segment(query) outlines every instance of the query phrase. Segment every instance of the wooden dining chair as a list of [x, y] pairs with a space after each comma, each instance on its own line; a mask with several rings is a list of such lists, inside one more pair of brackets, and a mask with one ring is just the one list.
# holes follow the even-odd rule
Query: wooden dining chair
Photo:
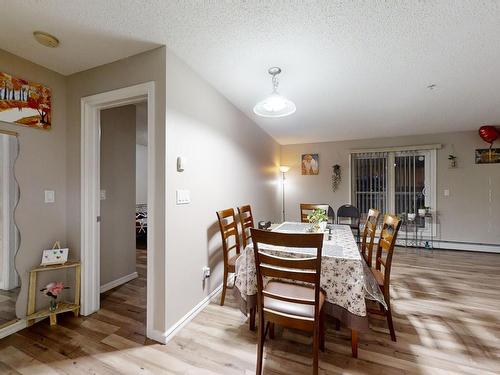
[[251, 206], [249, 205], [246, 205], [238, 207], [238, 213], [241, 225], [242, 235], [243, 249], [251, 242], [251, 237], [250, 228], [254, 228], [254, 221], [252, 213]]
[[218, 211], [217, 214], [222, 241], [222, 245], [224, 264], [224, 270], [223, 289], [222, 291], [220, 305], [223, 306], [227, 289], [231, 289], [235, 286], [227, 287], [228, 277], [229, 273], [235, 273], [235, 263], [240, 254], [240, 242], [237, 223], [233, 207], [225, 210]]
[[[253, 243], [257, 276], [258, 344], [256, 375], [260, 375], [262, 371], [263, 359], [263, 349], [266, 335], [269, 329], [271, 338], [274, 334], [274, 324], [290, 328], [313, 332], [313, 374], [318, 375], [319, 355], [319, 350], [324, 351], [324, 324], [323, 305], [325, 301], [325, 294], [320, 290], [321, 260], [323, 241], [323, 234], [307, 234], [271, 232], [251, 228]], [[268, 245], [316, 249], [315, 254], [305, 258], [284, 258], [268, 254], [260, 248], [260, 244]], [[301, 285], [285, 282], [276, 279], [283, 279], [302, 283]], [[268, 283], [264, 285], [264, 278], [270, 279]]]
[[376, 230], [380, 214], [379, 210], [373, 209], [369, 209], [366, 220], [361, 241], [361, 253], [368, 266], [372, 269], [372, 259], [373, 249], [375, 242], [375, 238]]
[[329, 215], [329, 205], [327, 204], [309, 204], [301, 203], [300, 206], [301, 218], [301, 222], [305, 223], [309, 222], [307, 218], [307, 216], [315, 210], [318, 209], [324, 210], [327, 215]]
[[[377, 282], [383, 293], [385, 302], [387, 306], [386, 310], [382, 305], [380, 310], [369, 310], [370, 313], [386, 316], [389, 329], [392, 341], [396, 341], [396, 337], [392, 318], [392, 314], [390, 302], [390, 276], [393, 254], [398, 233], [401, 225], [401, 221], [397, 216], [386, 214], [384, 218], [383, 224], [377, 248], [375, 269], [372, 268], [371, 270]], [[384, 258], [384, 253], [386, 254], [385, 259]]]

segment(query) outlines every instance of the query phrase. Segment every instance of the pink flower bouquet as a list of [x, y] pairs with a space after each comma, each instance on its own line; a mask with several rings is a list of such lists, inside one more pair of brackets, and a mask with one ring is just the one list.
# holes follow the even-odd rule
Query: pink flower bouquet
[[64, 289], [68, 289], [69, 288], [64, 286], [64, 283], [60, 282], [51, 282], [44, 288], [40, 290], [47, 296], [53, 298], [57, 298], [61, 293]]
[[70, 289], [67, 287], [65, 287], [63, 282], [51, 282], [44, 287], [46, 288], [41, 289], [41, 292], [47, 296], [51, 298], [50, 303], [50, 311], [55, 311], [57, 308], [57, 297], [61, 294], [64, 289]]

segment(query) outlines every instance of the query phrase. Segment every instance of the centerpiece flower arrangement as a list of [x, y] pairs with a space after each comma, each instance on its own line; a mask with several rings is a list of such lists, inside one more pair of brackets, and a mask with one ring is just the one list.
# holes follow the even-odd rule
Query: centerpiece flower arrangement
[[309, 223], [313, 224], [312, 228], [312, 231], [320, 231], [318, 230], [324, 231], [326, 228], [328, 217], [324, 209], [316, 209], [306, 216]]
[[64, 289], [69, 289], [69, 287], [65, 287], [63, 282], [52, 282], [48, 284], [44, 287], [44, 288], [40, 290], [43, 294], [50, 298], [50, 303], [49, 310], [52, 312], [56, 310], [57, 308], [57, 299]]

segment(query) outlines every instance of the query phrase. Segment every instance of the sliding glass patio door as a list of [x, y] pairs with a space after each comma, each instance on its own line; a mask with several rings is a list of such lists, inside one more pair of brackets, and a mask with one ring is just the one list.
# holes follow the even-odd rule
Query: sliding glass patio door
[[359, 208], [364, 218], [370, 208], [378, 209], [382, 214], [389, 212], [404, 217], [408, 214], [418, 214], [418, 209], [433, 206], [435, 162], [435, 150], [406, 150], [404, 151], [397, 151], [358, 153], [351, 153], [351, 183], [352, 191], [351, 198], [352, 204]]

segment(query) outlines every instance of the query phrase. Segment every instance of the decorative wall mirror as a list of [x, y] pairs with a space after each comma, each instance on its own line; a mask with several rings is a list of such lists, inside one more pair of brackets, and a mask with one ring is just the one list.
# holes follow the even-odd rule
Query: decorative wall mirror
[[19, 145], [17, 133], [0, 130], [0, 330], [17, 321], [16, 308], [16, 303], [20, 288], [20, 279], [15, 267], [15, 257], [19, 247], [20, 237], [18, 229], [15, 223], [14, 214], [19, 198], [19, 188], [14, 171], [14, 166], [19, 153]]

